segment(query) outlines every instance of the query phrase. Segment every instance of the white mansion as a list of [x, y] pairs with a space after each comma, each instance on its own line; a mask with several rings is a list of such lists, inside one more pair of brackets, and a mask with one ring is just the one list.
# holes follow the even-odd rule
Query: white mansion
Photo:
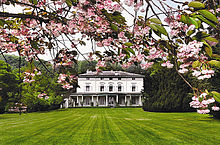
[[77, 92], [72, 94], [67, 98], [65, 100], [64, 107], [69, 108], [67, 107], [94, 106], [113, 106], [117, 105], [122, 106], [142, 106], [142, 103], [141, 92], [143, 88], [143, 80], [144, 76], [142, 75], [131, 73], [119, 71], [104, 71], [99, 73], [90, 71], [86, 71], [88, 72], [84, 74], [80, 74], [78, 78], [78, 84], [81, 88], [77, 88]]

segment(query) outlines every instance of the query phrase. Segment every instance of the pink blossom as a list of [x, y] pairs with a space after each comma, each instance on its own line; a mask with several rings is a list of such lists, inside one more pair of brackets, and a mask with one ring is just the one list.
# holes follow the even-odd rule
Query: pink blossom
[[101, 4], [97, 4], [97, 6], [101, 11], [104, 7], [105, 6]]
[[119, 4], [114, 4], [113, 7], [114, 10], [117, 11], [121, 11], [121, 8]]
[[125, 5], [130, 6], [132, 6], [134, 4], [134, 0], [126, 0], [124, 1]]
[[194, 76], [197, 77], [202, 74], [201, 73], [200, 71], [199, 71], [193, 70], [195, 71], [191, 74]]
[[143, 9], [142, 7], [141, 12], [144, 13], [145, 11], [144, 7]]
[[43, 93], [41, 94], [40, 95], [39, 93], [38, 98], [42, 98], [48, 94]]
[[213, 106], [212, 109], [214, 111], [219, 111], [220, 109], [219, 107], [215, 106]]
[[105, 61], [102, 61], [100, 60], [98, 61], [96, 66], [99, 67], [106, 67]]
[[98, 47], [103, 47], [103, 46], [102, 42], [98, 42], [96, 43]]
[[126, 62], [128, 63], [123, 63], [122, 66], [122, 68], [126, 68], [130, 67], [132, 63], [130, 62]]
[[189, 106], [195, 108], [199, 108], [199, 107], [201, 103], [197, 100], [195, 100], [189, 103], [191, 105]]
[[125, 32], [121, 31], [118, 35], [118, 37], [123, 39], [124, 37], [125, 39], [125, 34], [124, 36]]
[[70, 89], [74, 87], [69, 84], [66, 84], [62, 86], [64, 89]]
[[200, 98], [205, 97], [209, 94], [203, 92], [204, 93], [201, 93], [200, 97], [199, 95]]
[[147, 62], [149, 63], [141, 64], [140, 64], [142, 69], [146, 70], [151, 67], [154, 63], [155, 62]]
[[196, 111], [200, 114], [207, 114], [211, 111], [208, 109], [199, 109]]
[[215, 101], [215, 99], [213, 98], [211, 98], [207, 100], [208, 104], [214, 103]]
[[166, 61], [166, 62], [161, 64], [161, 66], [169, 68], [173, 68], [174, 65], [169, 62], [171, 61]]
[[178, 72], [180, 73], [184, 73], [188, 72], [188, 69], [184, 68], [183, 69], [179, 69]]
[[215, 11], [212, 9], [209, 10], [209, 11], [214, 14], [215, 14]]
[[187, 31], [190, 31], [195, 29], [195, 25], [191, 24], [193, 25], [190, 25]]
[[104, 39], [102, 42], [103, 45], [106, 46], [110, 46], [111, 43], [112, 42], [107, 39]]

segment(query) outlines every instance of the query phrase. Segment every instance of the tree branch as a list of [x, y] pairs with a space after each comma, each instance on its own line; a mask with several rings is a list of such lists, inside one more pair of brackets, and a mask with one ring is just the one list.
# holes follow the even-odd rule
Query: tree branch
[[8, 13], [4, 12], [0, 12], [0, 17], [6, 17], [21, 18], [26, 18], [40, 20], [38, 21], [48, 23], [49, 21], [49, 19], [44, 19], [40, 17], [34, 15], [20, 14]]

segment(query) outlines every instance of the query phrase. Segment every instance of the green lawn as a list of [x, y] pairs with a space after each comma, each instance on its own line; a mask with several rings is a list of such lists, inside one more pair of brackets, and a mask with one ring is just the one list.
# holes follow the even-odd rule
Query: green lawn
[[152, 144], [160, 145], [177, 144], [193, 144], [200, 145], [205, 144], [209, 145], [220, 144], [220, 121], [211, 118], [207, 115], [202, 115], [195, 113], [159, 113], [145, 112], [140, 108], [131, 108], [127, 109], [121, 108], [84, 108], [80, 109], [71, 109], [39, 113], [22, 114], [20, 117], [18, 114], [4, 114], [0, 115], [0, 144], [12, 144], [16, 145], [21, 144], [26, 144], [28, 145], [37, 144], [41, 145], [46, 144], [89, 144], [122, 144], [126, 145], [131, 144], [143, 145]]

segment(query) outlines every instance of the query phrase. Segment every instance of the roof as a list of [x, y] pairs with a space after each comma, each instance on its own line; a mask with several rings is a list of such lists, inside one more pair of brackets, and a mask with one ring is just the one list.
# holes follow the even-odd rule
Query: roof
[[118, 93], [114, 92], [116, 93], [112, 92], [114, 93], [104, 92], [103, 93], [101, 92], [97, 93], [87, 92], [82, 93], [84, 92], [80, 93], [73, 93], [69, 96], [103, 96], [110, 95], [108, 96], [115, 95], [128, 95], [126, 96], [133, 95], [141, 95], [141, 92], [129, 93]]
[[118, 77], [125, 78], [144, 78], [145, 76], [143, 75], [132, 73], [120, 71], [104, 71], [100, 72], [96, 73], [98, 72], [87, 71], [87, 73], [81, 74], [80, 73], [79, 78], [84, 78], [89, 77], [93, 78], [100, 77], [113, 77], [120, 78]]

